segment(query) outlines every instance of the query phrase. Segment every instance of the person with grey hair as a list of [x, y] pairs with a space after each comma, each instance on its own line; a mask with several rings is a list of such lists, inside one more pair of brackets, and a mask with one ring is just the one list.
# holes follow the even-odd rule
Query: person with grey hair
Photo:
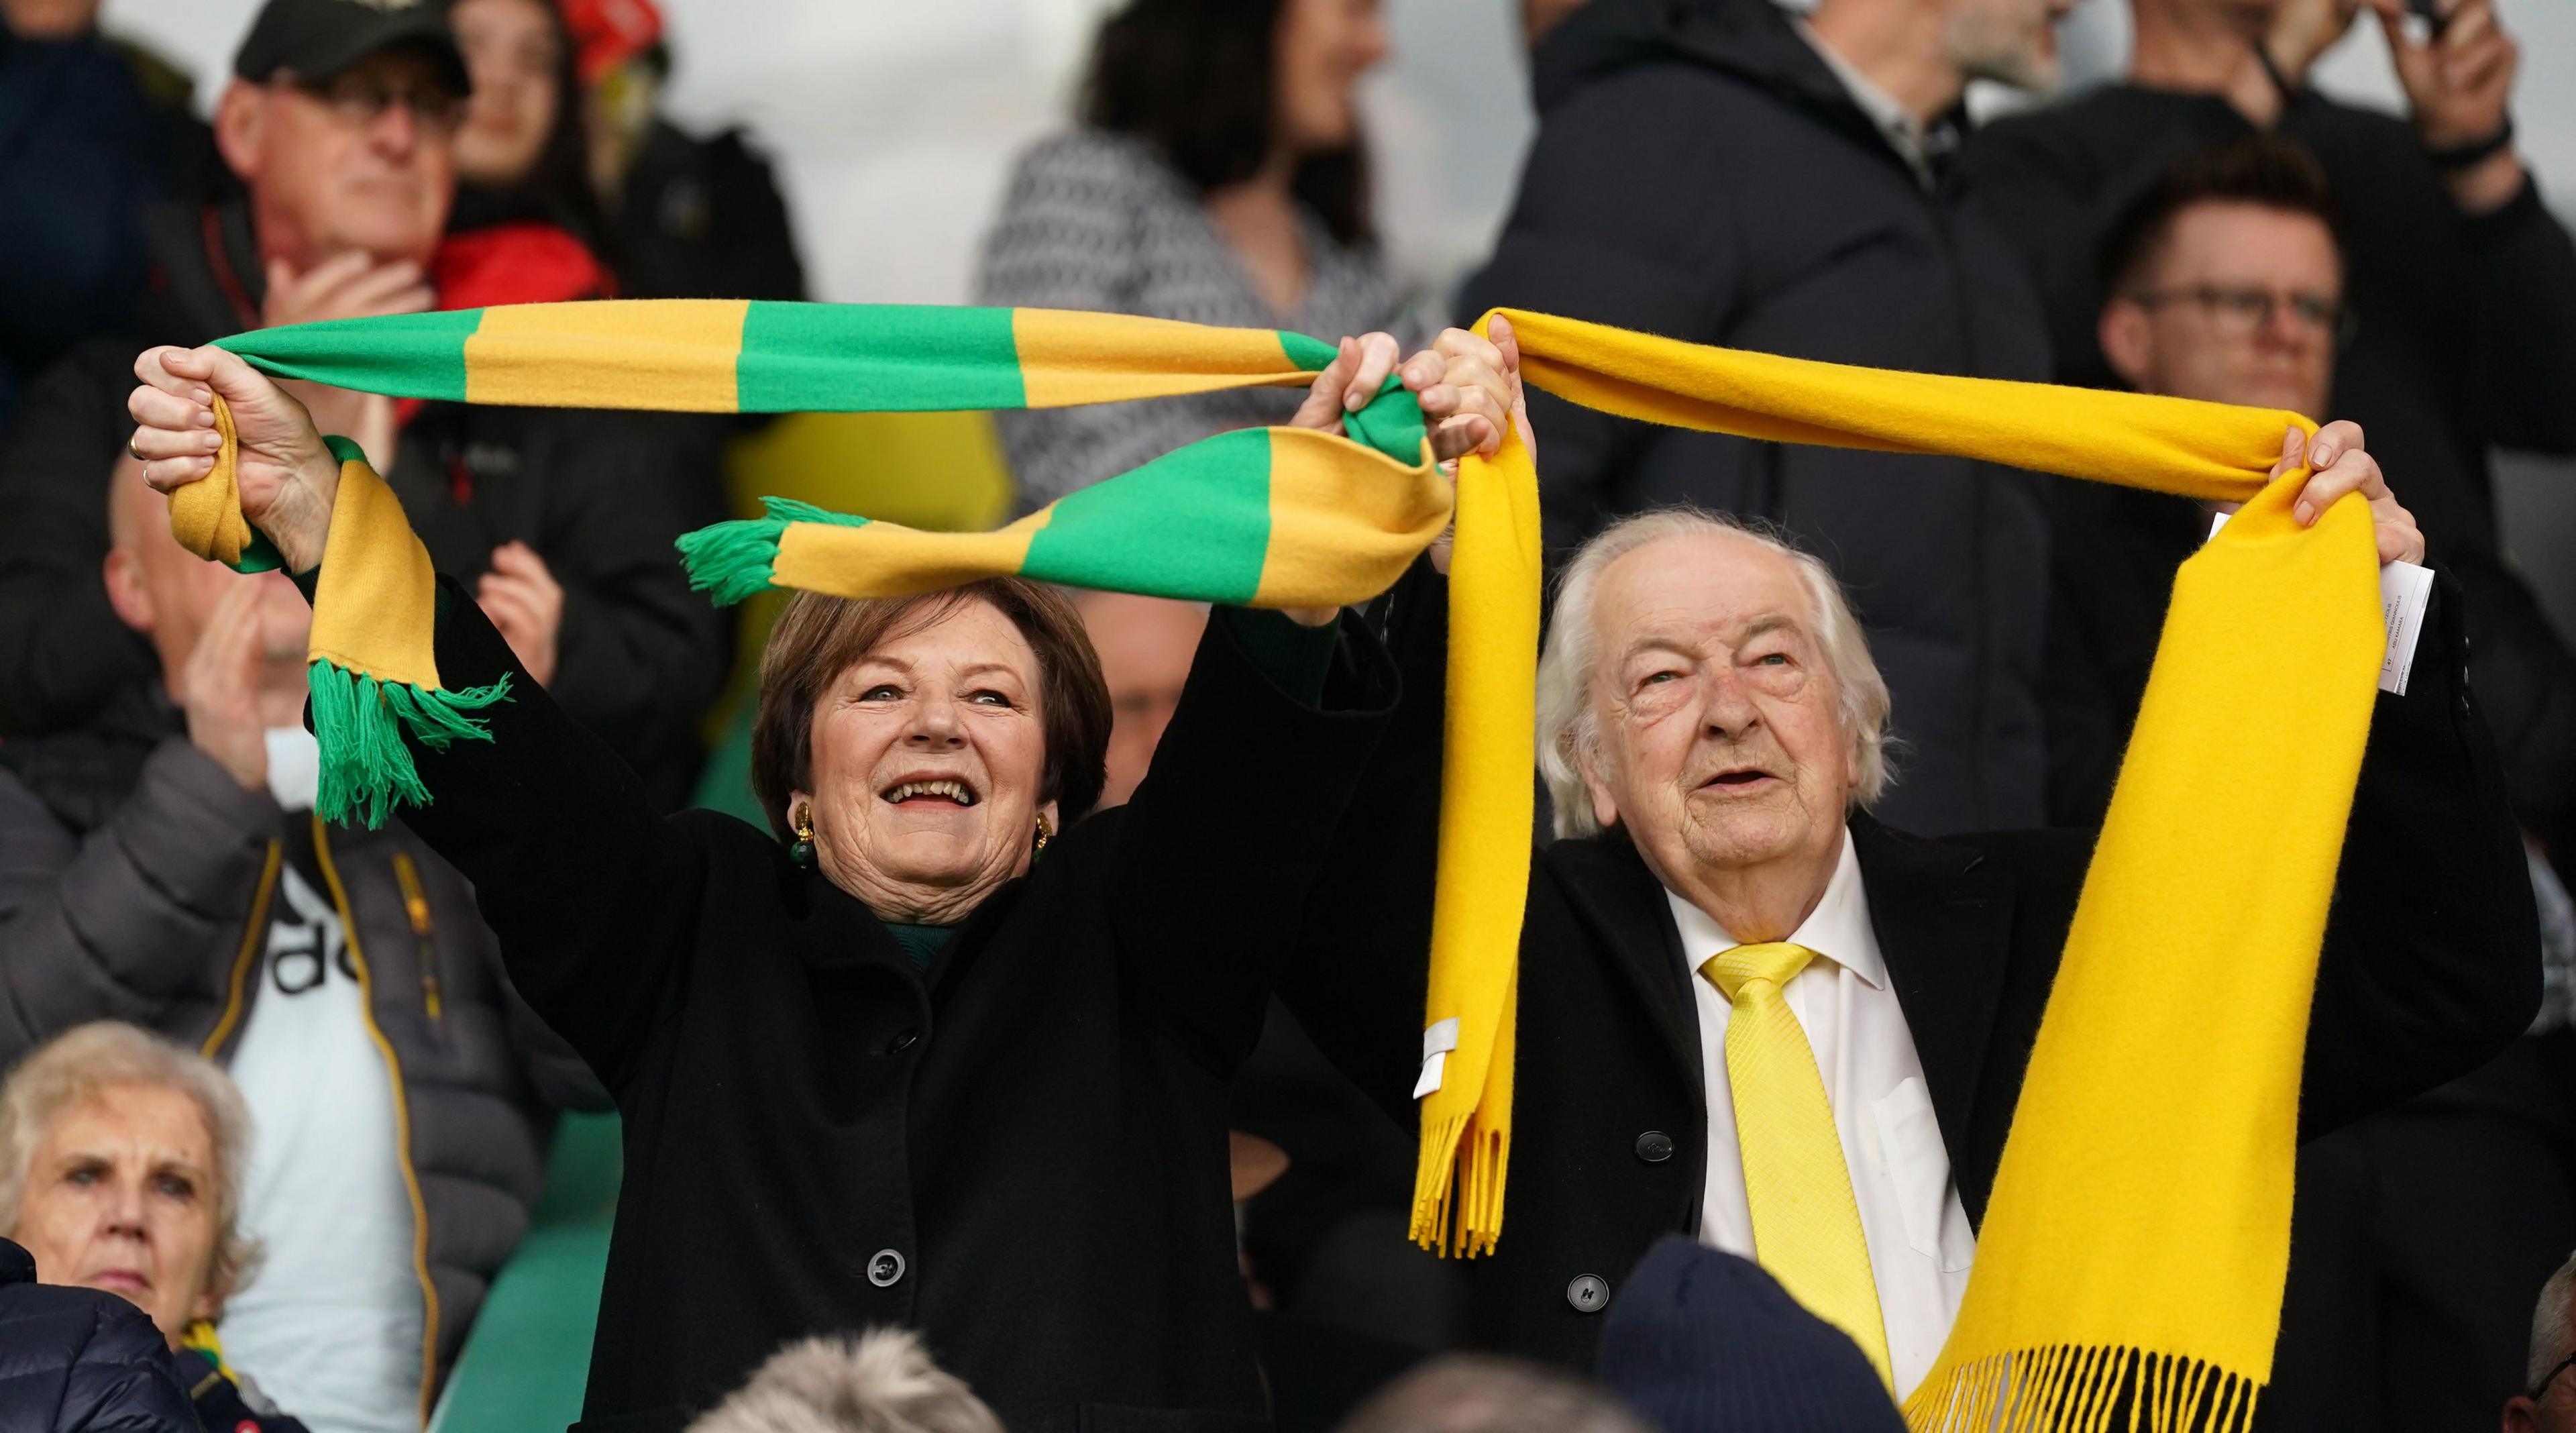
[[[1538, 742], [1559, 838], [1534, 856], [1520, 943], [1508, 1227], [1493, 1254], [1466, 1263], [1474, 1341], [1507, 1352], [1590, 1368], [1614, 1286], [1660, 1236], [1677, 1232], [1750, 1258], [1858, 1343], [1900, 1398], [1924, 1376], [1950, 1331], [2092, 845], [2084, 831], [2018, 831], [1926, 840], [1885, 826], [1869, 808], [1892, 785], [1887, 687], [1832, 571], [1770, 530], [1683, 508], [1626, 518], [1585, 543], [1567, 565], [1539, 669]], [[2532, 900], [2495, 756], [2463, 679], [2455, 612], [2436, 598], [2405, 694], [2378, 697], [2319, 969], [2299, 1113], [2310, 1136], [2441, 1082], [2492, 1057], [2530, 1022], [2538, 992]], [[1316, 890], [1284, 997], [1329, 1054], [1401, 1118], [1441, 1080], [1440, 1032], [1420, 1028], [1437, 838], [1447, 599], [1427, 565], [1395, 589], [1388, 621], [1404, 693]], [[2420, 557], [2421, 540], [2350, 424], [2284, 446], [2284, 466], [2314, 460], [2302, 511], [2360, 492], [2375, 522], [2381, 560]]]
[[793, 1342], [771, 1357], [742, 1388], [690, 1424], [687, 1433], [1003, 1433], [1003, 1424], [964, 1381], [936, 1365], [916, 1334], [897, 1328], [874, 1328], [856, 1336], [813, 1337]]
[[[259, 1264], [260, 1246], [239, 1225], [252, 1130], [249, 1107], [229, 1076], [197, 1052], [128, 1024], [99, 1020], [54, 1037], [15, 1066], [0, 1087], [0, 1236], [24, 1249], [39, 1282], [111, 1292], [143, 1311], [178, 1358], [175, 1373], [205, 1427], [251, 1433], [301, 1433], [303, 1424], [280, 1414], [225, 1364], [213, 1329], [227, 1298], [244, 1286]], [[6, 1346], [20, 1353], [25, 1330], [14, 1327]]]
[[2576, 1257], [2571, 1257], [2544, 1284], [2533, 1311], [2525, 1389], [2507, 1402], [2502, 1413], [2501, 1433], [2576, 1433], [2576, 1379], [2567, 1376], [2576, 1366]]
[[1652, 1433], [1653, 1426], [1608, 1391], [1558, 1371], [1519, 1360], [1486, 1355], [1454, 1354], [1429, 1361], [1391, 1384], [1354, 1412], [1338, 1433]]

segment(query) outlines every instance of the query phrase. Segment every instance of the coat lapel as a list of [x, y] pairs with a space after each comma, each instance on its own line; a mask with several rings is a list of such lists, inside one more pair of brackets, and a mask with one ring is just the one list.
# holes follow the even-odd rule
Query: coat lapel
[[1655, 1026], [1687, 1081], [1694, 1104], [1704, 1103], [1706, 1090], [1694, 995], [1688, 985], [1664, 888], [1646, 867], [1624, 835], [1612, 832], [1589, 838], [1556, 842], [1545, 850], [1544, 859], [1554, 869], [1579, 917], [1594, 928], [1611, 959], [1638, 993]]
[[1992, 868], [1975, 849], [1895, 833], [1865, 814], [1854, 813], [1849, 823], [1881, 952], [1922, 1065], [1928, 1092], [1956, 1174], [1967, 1142], [2010, 954], [2014, 890], [2010, 875]]

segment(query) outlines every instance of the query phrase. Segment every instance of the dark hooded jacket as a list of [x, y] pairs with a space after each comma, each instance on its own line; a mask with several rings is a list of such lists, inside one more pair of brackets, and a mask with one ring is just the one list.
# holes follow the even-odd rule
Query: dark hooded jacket
[[81, 730], [0, 746], [0, 1069], [15, 1063], [44, 1040], [92, 1019], [125, 1019], [228, 1062], [269, 979], [251, 978], [286, 861], [316, 868], [340, 913], [407, 1122], [406, 1174], [428, 1228], [416, 1271], [438, 1356], [432, 1382], [445, 1375], [494, 1276], [523, 1234], [541, 1184], [548, 1104], [605, 1107], [605, 1097], [576, 1056], [514, 994], [467, 882], [398, 821], [376, 831], [324, 826], [241, 784], [182, 735], [178, 713], [155, 690], [132, 688]]
[[[2576, 245], [2531, 183], [2492, 213], [2462, 214], [2406, 120], [2305, 90], [2287, 100], [2277, 129], [2315, 154], [2339, 203], [2348, 297], [2360, 322], [2339, 360], [2327, 416], [2359, 421], [2380, 464], [2427, 537], [2429, 555], [2459, 577], [2477, 641], [2470, 668], [2508, 765], [2518, 817], [2555, 847], [2576, 836], [2576, 663], [2500, 544], [2489, 453], [2497, 446], [2567, 455], [2576, 445]], [[2045, 296], [2059, 381], [2121, 387], [2098, 348], [2104, 240], [2174, 162], [2254, 134], [2255, 126], [2222, 97], [2113, 83], [1981, 129], [1962, 157], [1979, 192], [2026, 250]], [[2099, 820], [2144, 686], [2174, 569], [2206, 533], [2195, 504], [2161, 495], [2065, 484], [2053, 494], [2057, 576], [2046, 682], [2053, 821], [2084, 825]]]
[[[718, 695], [729, 661], [731, 622], [689, 587], [671, 544], [679, 534], [724, 516], [711, 451], [688, 416], [428, 403], [405, 426], [388, 480], [439, 569], [471, 581], [488, 570], [493, 549], [515, 539], [536, 550], [565, 592], [552, 694], [622, 755], [665, 809], [685, 800], [703, 753], [696, 723]], [[149, 648], [110, 611], [98, 573], [108, 546], [107, 477], [134, 424], [124, 411], [137, 354], [154, 343], [198, 344], [257, 326], [264, 285], [246, 206], [238, 197], [209, 207], [165, 206], [147, 216], [155, 278], [130, 330], [78, 343], [27, 389], [0, 455], [0, 677], [0, 735], [10, 739], [78, 726], [125, 686], [155, 675]]]
[[34, 1260], [24, 1247], [0, 1238], [0, 1433], [87, 1433], [91, 1430], [128, 1430], [132, 1433], [198, 1433], [200, 1424], [178, 1379], [169, 1348], [147, 1315], [117, 1295], [96, 1290], [39, 1284]]
[[[1887, 368], [2013, 379], [2044, 379], [2049, 367], [2042, 311], [2020, 255], [1941, 158], [1920, 178], [1786, 17], [1761, 0], [1593, 0], [1551, 33], [1534, 60], [1540, 130], [1496, 254], [1465, 291], [1464, 313], [1501, 305], [1554, 313], [1700, 342]], [[2036, 478], [1973, 462], [1766, 443], [1648, 426], [1534, 395], [1547, 537], [1553, 561], [1618, 516], [1681, 501], [1775, 522], [1832, 565], [1851, 594], [1894, 695], [1894, 725], [1911, 750], [1882, 809], [1895, 824], [1932, 833], [2039, 824], [2043, 766], [2037, 695], [2047, 574], [2046, 520]]]

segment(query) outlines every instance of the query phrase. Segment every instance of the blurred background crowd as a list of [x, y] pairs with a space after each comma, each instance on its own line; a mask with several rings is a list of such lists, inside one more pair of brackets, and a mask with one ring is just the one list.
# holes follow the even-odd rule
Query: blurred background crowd
[[[2552, 206], [2576, 191], [2576, 9], [2556, 0], [2257, 0], [1828, 0], [1810, 17], [1751, 0], [484, 0], [0, 0], [0, 1063], [0, 1230], [34, 1255], [0, 1277], [107, 1289], [147, 1312], [208, 1428], [550, 1427], [575, 1415], [617, 1172], [617, 1134], [595, 1080], [515, 996], [464, 880], [404, 829], [340, 830], [312, 817], [316, 757], [299, 719], [307, 609], [283, 579], [242, 583], [179, 550], [125, 450], [134, 354], [271, 324], [583, 297], [708, 297], [1051, 306], [1421, 343], [1494, 304], [1556, 312], [1694, 340], [1889, 367], [2132, 388], [2355, 419], [2467, 602], [2475, 672], [2526, 833], [2552, 987], [2535, 1030], [2492, 1068], [2306, 1149], [2280, 1365], [2258, 1427], [2292, 1429], [2576, 1428], [2567, 1254], [2576, 1244], [2576, 918], [2561, 880], [2576, 787], [2576, 249]], [[769, 824], [748, 789], [751, 673], [775, 605], [721, 613], [686, 587], [670, 539], [775, 494], [935, 529], [988, 527], [1215, 431], [1285, 421], [1298, 395], [1262, 390], [1045, 412], [721, 418], [477, 408], [308, 389], [299, 395], [384, 471], [442, 571], [464, 580], [527, 671], [625, 758], [663, 809], [702, 804]], [[1982, 468], [1647, 430], [1535, 399], [1553, 554], [1629, 512], [1681, 500], [1772, 520], [1833, 563], [1893, 687], [1903, 775], [1879, 814], [1925, 833], [2097, 823], [2144, 681], [2171, 576], [2206, 522], [2192, 503]], [[1242, 1254], [1280, 1428], [1331, 1428], [1426, 1359], [1488, 1345], [1454, 1270], [1404, 1242], [1415, 1143], [1276, 1009], [1234, 1102]], [[1674, 1427], [1872, 1427], [1820, 1403], [1811, 1422], [1709, 1422], [1693, 1330], [1744, 1356], [1747, 1320], [1796, 1345], [1788, 1316], [1660, 1249], [1673, 1296], [1641, 1270], [1621, 1391]], [[1116, 706], [1105, 806], [1135, 790], [1207, 617], [1184, 603], [1088, 593], [1079, 602]], [[1626, 1427], [1637, 1415], [1521, 1366], [1430, 1362], [1349, 1427]], [[727, 1407], [737, 1429], [840, 1378], [962, 1399], [906, 1345], [807, 1349]], [[887, 1427], [982, 1427], [954, 1408]]]

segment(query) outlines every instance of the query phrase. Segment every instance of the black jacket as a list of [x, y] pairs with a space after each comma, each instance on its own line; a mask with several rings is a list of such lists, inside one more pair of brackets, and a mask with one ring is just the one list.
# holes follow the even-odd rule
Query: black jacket
[[[2576, 664], [2499, 548], [2489, 457], [2491, 447], [2576, 452], [2576, 248], [2531, 185], [2497, 211], [2473, 219], [2459, 212], [2406, 121], [2308, 92], [2288, 102], [2277, 129], [2313, 150], [2340, 201], [2348, 296], [2360, 320], [2354, 340], [2339, 356], [2329, 416], [2359, 421], [2375, 456], [2426, 535], [2430, 553], [2460, 580], [2475, 641], [2470, 660], [2526, 826], [2559, 837], [2576, 807]], [[2042, 285], [2060, 382], [2122, 387], [2099, 352], [2100, 250], [2109, 230], [2175, 160], [2255, 132], [2242, 114], [2221, 98], [2114, 84], [1979, 130], [1962, 161], [1982, 196], [2022, 245]], [[2045, 689], [2053, 821], [2098, 820], [2139, 699], [2175, 564], [2197, 546], [2206, 524], [2188, 501], [2068, 484], [2051, 495], [2055, 572]]]
[[[1928, 190], [1774, 5], [1743, 0], [1592, 0], [1545, 40], [1534, 61], [1541, 126], [1497, 252], [1466, 288], [1463, 312], [1512, 305], [1707, 343], [1878, 367], [2013, 379], [2047, 376], [2043, 320], [2020, 255], [1951, 171]], [[1894, 695], [1895, 727], [1912, 747], [1885, 805], [1893, 820], [1929, 832], [2023, 826], [2041, 821], [2042, 747], [2037, 694], [2046, 585], [2046, 528], [2034, 478], [1968, 461], [1752, 442], [1630, 422], [1534, 395], [1547, 540], [1555, 560], [1611, 519], [1680, 501], [1776, 521], [1834, 566], [1851, 594]]]
[[[419, 756], [434, 802], [406, 819], [472, 879], [519, 989], [598, 1071], [624, 1114], [624, 1169], [582, 1429], [679, 1428], [791, 1338], [876, 1324], [908, 1324], [1019, 1433], [1254, 1428], [1264, 1408], [1228, 1193], [1226, 1079], [1253, 1045], [1299, 901], [1394, 696], [1385, 656], [1354, 619], [1321, 710], [1286, 697], [1239, 651], [1227, 621], [1213, 622], [1149, 778], [1129, 805], [1072, 824], [1023, 877], [990, 896], [924, 972], [867, 908], [748, 825], [709, 811], [656, 819], [612, 756], [535, 689], [489, 710], [492, 739]], [[443, 679], [466, 686], [498, 678], [511, 663], [489, 622], [450, 589], [435, 648]]]
[[656, 120], [648, 130], [605, 229], [605, 255], [617, 276], [622, 297], [734, 298], [760, 300], [801, 300], [807, 297], [805, 279], [786, 205], [771, 168], [739, 129], [728, 129], [707, 138], [694, 137], [666, 121]]
[[[536, 549], [566, 592], [553, 694], [635, 766], [665, 809], [685, 800], [702, 754], [696, 724], [717, 695], [728, 666], [732, 624], [690, 589], [671, 545], [677, 535], [724, 516], [708, 447], [687, 416], [429, 404], [404, 429], [389, 481], [439, 568], [471, 579], [487, 569], [492, 548], [515, 538]], [[0, 452], [0, 574], [0, 735], [10, 739], [78, 725], [128, 683], [156, 676], [148, 646], [112, 614], [98, 572], [108, 546], [106, 476], [134, 426], [124, 411], [136, 355], [155, 342], [198, 343], [256, 326], [262, 278], [244, 209], [229, 203], [210, 209], [162, 209], [151, 215], [157, 279], [130, 332], [79, 343], [29, 388]]]
[[228, 1064], [256, 1006], [284, 976], [256, 977], [283, 871], [290, 861], [337, 904], [349, 944], [367, 973], [367, 1009], [404, 1107], [406, 1176], [417, 1183], [428, 1227], [415, 1272], [436, 1358], [427, 1375], [434, 1387], [454, 1361], [494, 1276], [520, 1241], [541, 1188], [550, 1106], [601, 1107], [606, 1100], [577, 1057], [513, 994], [465, 880], [397, 820], [377, 831], [318, 825], [308, 813], [286, 813], [266, 791], [248, 790], [183, 736], [179, 716], [157, 692], [135, 688], [78, 731], [0, 745], [0, 1069], [12, 1065], [45, 1040], [86, 1021], [114, 1018], [152, 1029]]
[[[1504, 1229], [1496, 1254], [1468, 1262], [1479, 1343], [1577, 1368], [1590, 1366], [1602, 1301], [1570, 1302], [1569, 1283], [1588, 1274], [1615, 1284], [1662, 1234], [1696, 1232], [1705, 1184], [1705, 1088], [1693, 995], [1663, 888], [1621, 834], [1549, 845], [1535, 860], [1521, 945], [1513, 1140]], [[2495, 759], [2459, 672], [2459, 634], [2437, 601], [2407, 696], [2378, 698], [2319, 969], [2303, 1082], [2301, 1133], [2312, 1136], [2441, 1083], [2488, 1060], [2527, 1027], [2539, 997], [2536, 915]], [[1957, 1190], [1971, 1222], [1982, 1222], [2029, 1056], [2090, 855], [2089, 833], [2039, 830], [1923, 840], [1856, 813], [1849, 822], [1882, 955], [1915, 1043]], [[1302, 942], [1312, 954], [1284, 972], [1281, 995], [1319, 1043], [1392, 1111], [1408, 1111], [1419, 1063], [1437, 787], [1445, 591], [1420, 577], [1397, 590], [1394, 640], [1405, 696], [1362, 786], [1372, 794], [1339, 835]]]
[[165, 1339], [143, 1311], [118, 1295], [90, 1289], [38, 1284], [35, 1261], [21, 1245], [0, 1238], [0, 1433], [200, 1433], [200, 1424], [180, 1383]]

